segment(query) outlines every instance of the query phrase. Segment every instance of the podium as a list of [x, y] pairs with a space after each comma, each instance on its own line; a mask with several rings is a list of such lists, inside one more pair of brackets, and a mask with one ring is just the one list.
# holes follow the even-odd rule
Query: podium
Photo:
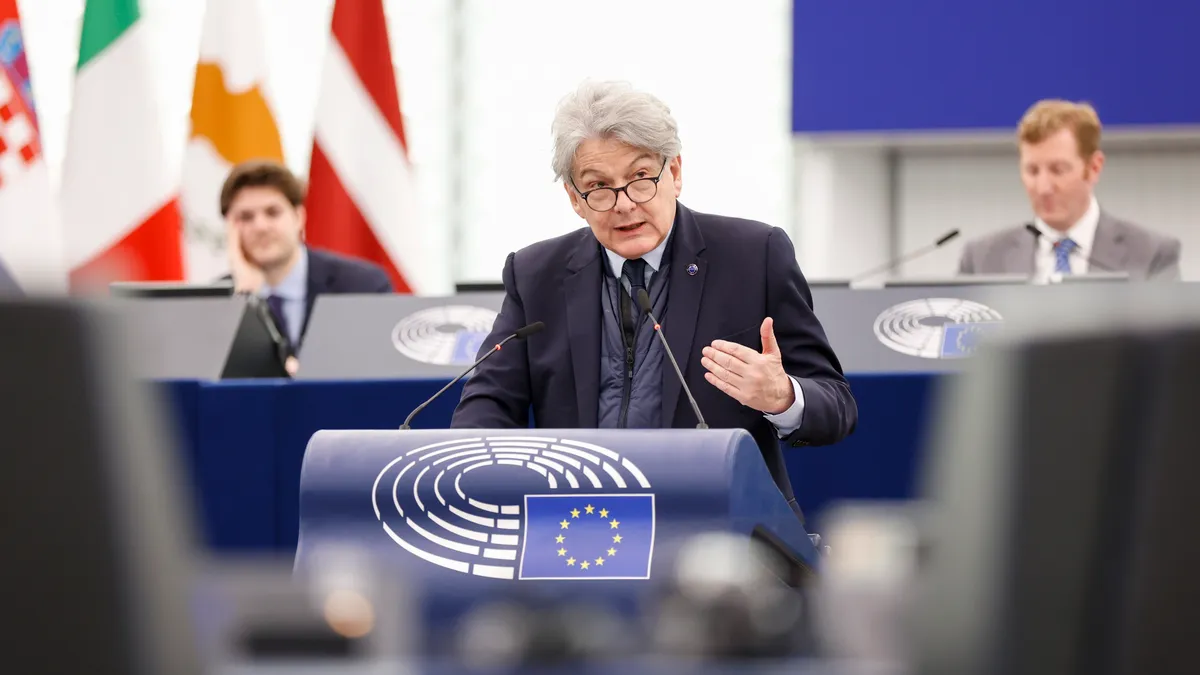
[[[762, 544], [784, 562], [781, 582], [799, 589], [817, 568], [817, 551], [798, 518], [775, 485], [751, 436], [743, 430], [525, 430], [322, 430], [311, 437], [302, 465], [299, 501], [299, 537], [294, 566], [301, 573], [319, 560], [322, 549], [356, 548], [424, 594], [466, 603], [511, 594], [635, 603], [671, 579], [680, 548], [699, 534], [722, 532]], [[456, 610], [434, 612], [433, 622], [453, 622]]]

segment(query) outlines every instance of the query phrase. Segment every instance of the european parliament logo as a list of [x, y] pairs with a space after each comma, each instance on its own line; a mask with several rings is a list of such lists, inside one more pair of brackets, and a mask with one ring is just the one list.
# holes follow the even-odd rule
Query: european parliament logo
[[408, 358], [428, 364], [453, 366], [467, 365], [475, 361], [481, 345], [488, 335], [497, 316], [497, 312], [486, 308], [467, 305], [446, 305], [426, 308], [404, 317], [393, 329], [391, 338], [395, 349]]
[[[538, 435], [529, 435], [465, 437], [409, 449], [383, 466], [371, 485], [371, 507], [386, 536], [416, 560], [459, 574], [505, 580], [649, 579], [655, 536], [655, 503], [651, 483], [635, 462], [612, 449], [571, 439]], [[489, 489], [532, 479], [528, 488], [513, 491]]]
[[1003, 324], [1003, 317], [995, 310], [978, 302], [954, 298], [927, 298], [904, 302], [888, 308], [878, 315], [873, 327], [877, 339], [885, 346], [897, 352], [926, 359], [948, 359], [968, 357], [975, 352], [983, 338]]
[[653, 494], [609, 495], [527, 495], [525, 499], [525, 532], [519, 578], [549, 580], [649, 579], [655, 530], [655, 507]]

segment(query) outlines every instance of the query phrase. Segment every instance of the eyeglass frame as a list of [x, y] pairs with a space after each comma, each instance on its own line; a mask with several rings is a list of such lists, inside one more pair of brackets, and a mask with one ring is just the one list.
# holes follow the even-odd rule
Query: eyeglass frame
[[[619, 200], [620, 193], [624, 193], [631, 203], [638, 204], [647, 203], [652, 200], [657, 196], [657, 189], [666, 165], [670, 161], [665, 159], [658, 175], [652, 178], [642, 178], [636, 179], [619, 188], [613, 187], [598, 187], [586, 192], [581, 191], [574, 183], [573, 177], [569, 179], [573, 187], [590, 209], [598, 213], [604, 213], [610, 211], [615, 208]], [[654, 184], [655, 188], [654, 194], [644, 201], [638, 202], [629, 194], [627, 190], [633, 183], [648, 180]], [[595, 209], [587, 200], [588, 196], [603, 190], [607, 190], [614, 193], [614, 202], [612, 206], [607, 209], [601, 210]]]

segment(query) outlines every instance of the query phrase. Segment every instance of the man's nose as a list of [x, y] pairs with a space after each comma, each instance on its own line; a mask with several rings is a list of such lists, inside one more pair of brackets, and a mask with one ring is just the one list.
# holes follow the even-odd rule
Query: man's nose
[[622, 191], [617, 192], [614, 210], [620, 213], [627, 213], [633, 210], [637, 205], [623, 189]]

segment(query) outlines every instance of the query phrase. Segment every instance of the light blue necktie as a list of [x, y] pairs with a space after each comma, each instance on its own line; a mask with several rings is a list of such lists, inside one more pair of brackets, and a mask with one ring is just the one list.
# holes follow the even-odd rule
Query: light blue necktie
[[1069, 238], [1063, 238], [1054, 244], [1055, 264], [1055, 272], [1066, 274], [1071, 274], [1070, 258], [1073, 251], [1077, 248], [1078, 244]]

